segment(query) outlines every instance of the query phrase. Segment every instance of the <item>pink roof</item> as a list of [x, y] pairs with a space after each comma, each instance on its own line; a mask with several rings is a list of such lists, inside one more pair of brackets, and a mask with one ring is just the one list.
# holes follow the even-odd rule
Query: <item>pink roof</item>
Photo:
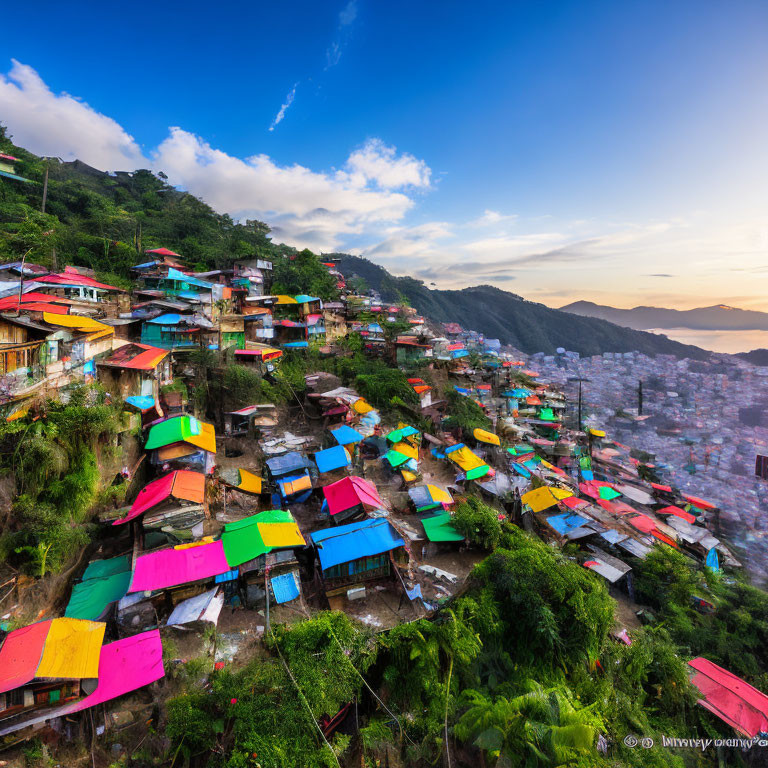
[[560, 500], [559, 503], [564, 505], [571, 509], [577, 509], [589, 506], [588, 502], [575, 496], [571, 496]]
[[0, 153], [0, 160], [18, 161], [18, 158], [14, 157], [14, 156], [2, 153]]
[[7, 635], [0, 649], [0, 693], [14, 689], [29, 682], [35, 678], [52, 620], [48, 620], [14, 630]]
[[700, 692], [702, 696], [698, 703], [719, 717], [741, 733], [753, 738], [759, 733], [768, 731], [768, 697], [761, 692], [733, 674], [704, 658], [700, 657], [690, 660], [689, 665], [694, 671], [691, 682]]
[[162, 248], [152, 249], [147, 250], [144, 252], [165, 256], [172, 256], [176, 257], [181, 258], [180, 255], [164, 247], [160, 247]]
[[162, 656], [162, 644], [159, 630], [153, 630], [122, 639], [103, 646], [100, 654], [98, 683], [94, 692], [83, 699], [68, 706], [55, 714], [59, 715], [80, 711], [123, 695], [156, 681], [164, 676], [164, 670]]
[[129, 593], [162, 589], [209, 578], [227, 572], [229, 568], [225, 555], [222, 540], [215, 542], [177, 549], [167, 549], [140, 555], [136, 561]]
[[350, 476], [322, 488], [328, 504], [329, 510], [332, 515], [349, 509], [360, 504], [379, 509], [383, 508], [384, 504], [380, 497], [374, 484], [362, 478], [355, 476]]

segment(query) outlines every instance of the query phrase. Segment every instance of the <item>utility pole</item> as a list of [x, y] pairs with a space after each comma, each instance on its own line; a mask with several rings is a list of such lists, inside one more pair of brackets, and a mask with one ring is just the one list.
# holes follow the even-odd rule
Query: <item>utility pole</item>
[[579, 379], [578, 398], [578, 430], [581, 431], [582, 429], [582, 381], [583, 380]]
[[643, 384], [642, 380], [639, 380], [638, 387], [638, 414], [639, 416], [643, 415]]
[[47, 197], [48, 184], [49, 168], [48, 162], [46, 161], [44, 181], [43, 186], [42, 201], [41, 212], [45, 213]]
[[23, 255], [22, 259], [20, 271], [20, 278], [18, 298], [16, 317], [20, 317], [20, 306], [22, 298], [23, 285], [24, 271], [25, 260], [28, 254], [31, 252], [32, 248], [31, 248]]

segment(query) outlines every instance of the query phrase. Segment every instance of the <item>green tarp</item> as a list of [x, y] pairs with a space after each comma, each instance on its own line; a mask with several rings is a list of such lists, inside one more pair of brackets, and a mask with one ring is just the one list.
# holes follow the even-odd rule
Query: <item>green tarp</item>
[[397, 443], [402, 441], [406, 437], [418, 434], [418, 430], [411, 426], [406, 426], [391, 432], [387, 435], [387, 440], [393, 443]]
[[385, 454], [383, 458], [388, 461], [393, 468], [395, 468], [404, 464], [409, 461], [410, 457], [398, 451], [391, 449]]
[[421, 520], [427, 537], [430, 541], [435, 542], [464, 541], [464, 537], [456, 530], [452, 523], [450, 514], [447, 512]]
[[125, 596], [128, 589], [131, 577], [130, 556], [124, 556], [91, 562], [84, 573], [82, 581], [74, 585], [70, 599], [65, 611], [65, 617], [89, 620], [97, 620], [102, 617], [109, 605]]
[[610, 487], [606, 486], [600, 486], [598, 493], [601, 499], [606, 500], [610, 500], [621, 496], [621, 493]]
[[490, 467], [486, 465], [482, 465], [469, 470], [466, 474], [466, 480], [474, 480], [483, 477], [489, 473]]
[[202, 430], [198, 420], [187, 415], [173, 417], [151, 427], [144, 450], [152, 450], [199, 435]]

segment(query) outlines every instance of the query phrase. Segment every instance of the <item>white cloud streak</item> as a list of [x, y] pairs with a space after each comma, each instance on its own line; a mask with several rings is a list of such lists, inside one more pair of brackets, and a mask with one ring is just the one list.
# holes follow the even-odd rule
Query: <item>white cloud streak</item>
[[289, 92], [286, 97], [285, 102], [282, 104], [280, 109], [270, 125], [268, 130], [272, 132], [275, 128], [284, 118], [287, 111], [293, 103], [299, 83], [297, 82]]

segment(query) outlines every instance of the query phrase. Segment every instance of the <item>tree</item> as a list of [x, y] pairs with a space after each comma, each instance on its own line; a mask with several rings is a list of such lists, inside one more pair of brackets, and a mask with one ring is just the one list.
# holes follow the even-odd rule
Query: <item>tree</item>
[[600, 721], [587, 709], [577, 708], [563, 691], [556, 689], [545, 689], [536, 681], [526, 680], [522, 686], [524, 692], [510, 699], [502, 696], [492, 699], [477, 691], [471, 690], [464, 692], [463, 701], [469, 706], [454, 728], [456, 736], [464, 741], [472, 740], [477, 747], [484, 750], [499, 768], [512, 768], [516, 766], [552, 768], [573, 762], [592, 748]]

